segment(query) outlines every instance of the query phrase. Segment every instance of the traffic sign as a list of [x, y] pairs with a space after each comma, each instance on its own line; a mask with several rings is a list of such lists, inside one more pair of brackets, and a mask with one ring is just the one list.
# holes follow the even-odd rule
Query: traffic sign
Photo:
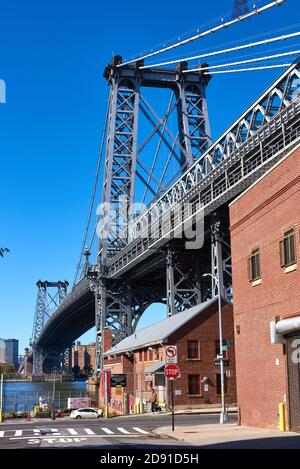
[[166, 364], [177, 364], [177, 346], [173, 346], [169, 345], [170, 346], [166, 346], [165, 348]]
[[234, 342], [232, 341], [231, 341], [224, 339], [223, 342], [223, 346], [234, 346]]
[[164, 370], [164, 374], [167, 379], [172, 380], [180, 378], [180, 371], [179, 367], [175, 364], [167, 364]]
[[[219, 358], [214, 361], [214, 366], [216, 366], [220, 367], [221, 365], [221, 361], [222, 359], [219, 359]], [[223, 365], [223, 366], [228, 367], [230, 363], [231, 362], [227, 359], [223, 359]]]

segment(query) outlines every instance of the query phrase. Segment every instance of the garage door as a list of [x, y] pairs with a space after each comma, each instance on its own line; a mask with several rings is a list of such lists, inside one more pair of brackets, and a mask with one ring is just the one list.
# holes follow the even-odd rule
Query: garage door
[[289, 411], [290, 429], [296, 432], [300, 432], [300, 334], [287, 338], [288, 371], [289, 393]]

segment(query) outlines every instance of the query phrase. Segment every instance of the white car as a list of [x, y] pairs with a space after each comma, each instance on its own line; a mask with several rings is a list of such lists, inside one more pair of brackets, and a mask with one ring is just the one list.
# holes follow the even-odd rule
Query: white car
[[70, 418], [77, 419], [85, 419], [100, 418], [102, 415], [102, 411], [101, 409], [87, 408], [80, 408], [76, 410], [71, 411]]

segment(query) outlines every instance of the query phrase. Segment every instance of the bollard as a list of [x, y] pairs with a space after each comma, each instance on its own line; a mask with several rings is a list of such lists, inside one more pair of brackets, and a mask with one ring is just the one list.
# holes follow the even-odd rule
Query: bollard
[[285, 405], [284, 403], [280, 403], [279, 406], [279, 424], [280, 432], [284, 432], [286, 431], [285, 418]]
[[0, 409], [0, 422], [1, 424], [4, 420], [4, 415], [2, 409]]

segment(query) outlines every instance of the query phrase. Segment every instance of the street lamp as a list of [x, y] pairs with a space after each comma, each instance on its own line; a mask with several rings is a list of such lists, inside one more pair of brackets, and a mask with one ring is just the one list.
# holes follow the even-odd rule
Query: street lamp
[[206, 277], [210, 276], [214, 279], [218, 286], [218, 311], [219, 331], [220, 353], [219, 355], [220, 359], [221, 384], [221, 392], [222, 408], [220, 416], [220, 424], [225, 424], [229, 422], [228, 414], [226, 410], [225, 393], [224, 369], [223, 345], [222, 319], [222, 311], [221, 296], [221, 292], [219, 278], [214, 275], [210, 273], [203, 274], [203, 276]]

